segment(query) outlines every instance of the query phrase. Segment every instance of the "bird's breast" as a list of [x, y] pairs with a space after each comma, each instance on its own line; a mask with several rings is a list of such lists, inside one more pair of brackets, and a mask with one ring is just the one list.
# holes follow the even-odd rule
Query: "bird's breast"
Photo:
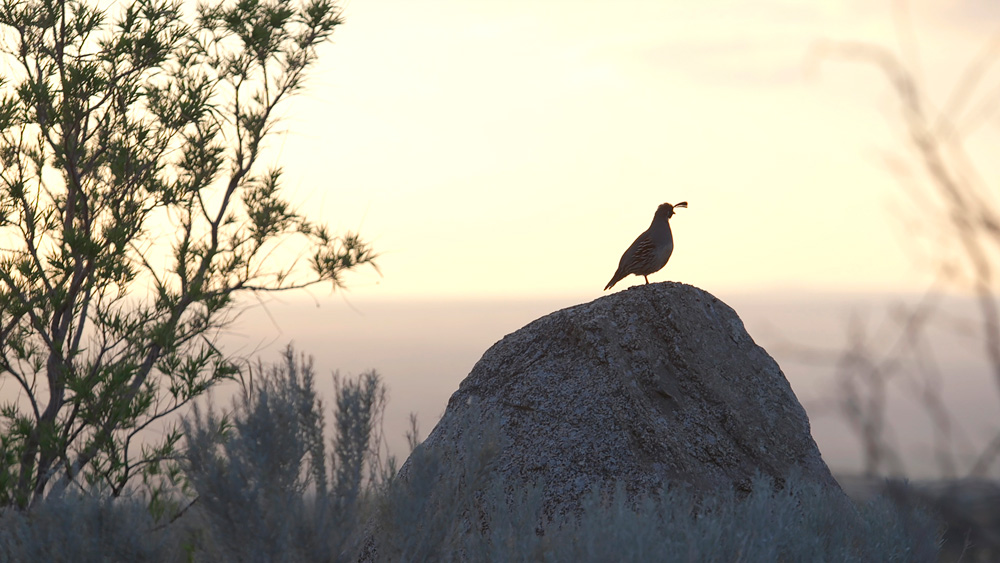
[[673, 251], [673, 241], [669, 240], [664, 244], [658, 246], [655, 256], [655, 263], [657, 268], [661, 268], [666, 265]]

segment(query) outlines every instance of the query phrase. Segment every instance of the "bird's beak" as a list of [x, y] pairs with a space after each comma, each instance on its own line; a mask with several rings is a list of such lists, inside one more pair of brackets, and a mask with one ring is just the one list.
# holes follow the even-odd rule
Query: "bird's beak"
[[676, 208], [681, 207], [686, 208], [688, 207], [688, 203], [685, 201], [686, 202], [681, 202], [674, 205], [673, 207]]

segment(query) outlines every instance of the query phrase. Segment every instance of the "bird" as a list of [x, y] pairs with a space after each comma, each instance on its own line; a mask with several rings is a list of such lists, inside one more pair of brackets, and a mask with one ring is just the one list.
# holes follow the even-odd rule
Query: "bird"
[[648, 284], [648, 275], [657, 272], [665, 266], [673, 251], [673, 239], [669, 221], [674, 214], [674, 208], [687, 208], [689, 204], [685, 201], [674, 205], [664, 203], [658, 206], [649, 228], [635, 239], [631, 246], [625, 251], [620, 260], [617, 270], [605, 288], [605, 291], [611, 288], [620, 280], [631, 274], [642, 275]]

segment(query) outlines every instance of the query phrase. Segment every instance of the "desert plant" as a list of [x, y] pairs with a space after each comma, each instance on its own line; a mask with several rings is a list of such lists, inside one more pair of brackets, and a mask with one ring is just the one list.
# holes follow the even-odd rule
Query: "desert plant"
[[[986, 444], [976, 444], [975, 457], [956, 455], [957, 442], [971, 442], [942, 397], [951, 381], [935, 355], [940, 345], [930, 330], [937, 328], [966, 335], [977, 345], [984, 362], [983, 383], [1000, 391], [1000, 282], [997, 249], [1000, 244], [1000, 206], [989, 164], [996, 140], [982, 135], [999, 111], [995, 88], [1000, 44], [993, 35], [982, 35], [980, 51], [947, 67], [957, 72], [953, 78], [939, 73], [925, 81], [909, 2], [895, 2], [893, 10], [896, 46], [860, 41], [825, 41], [817, 44], [808, 58], [814, 63], [845, 59], [871, 66], [887, 84], [895, 102], [888, 117], [901, 145], [885, 152], [886, 167], [896, 177], [901, 195], [896, 215], [904, 221], [906, 246], [935, 277], [920, 299], [900, 303], [878, 323], [887, 327], [875, 332], [859, 321], [850, 325], [848, 345], [831, 355], [840, 369], [838, 407], [864, 445], [866, 474], [903, 473], [900, 452], [889, 436], [885, 410], [890, 395], [905, 393], [922, 406], [932, 425], [934, 454], [942, 478], [995, 476], [996, 461], [1000, 456], [1000, 428], [991, 429], [994, 435]], [[946, 299], [950, 291], [968, 299]], [[964, 310], [967, 302], [973, 303], [971, 316]]]
[[69, 491], [63, 495], [52, 495], [36, 504], [31, 512], [9, 509], [0, 510], [0, 561], [45, 561], [49, 562], [116, 561], [147, 562], [180, 561], [183, 556], [183, 547], [171, 531], [157, 525], [147, 508], [145, 499], [124, 497], [116, 498], [99, 489], [83, 492]]
[[379, 375], [369, 371], [356, 378], [337, 377], [331, 458], [326, 459], [324, 442], [325, 428], [323, 406], [315, 391], [313, 362], [288, 347], [281, 362], [268, 366], [259, 363], [253, 392], [242, 393], [228, 416], [220, 416], [211, 407], [206, 411], [196, 407], [183, 422], [187, 446], [184, 473], [196, 500], [182, 527], [192, 530], [195, 548], [215, 561], [334, 561], [356, 550], [373, 493], [381, 484], [364, 478], [378, 465], [379, 445], [375, 441], [386, 394]]
[[[462, 536], [478, 526], [480, 513], [487, 504], [503, 498], [503, 485], [494, 471], [503, 438], [497, 420], [470, 421], [467, 425], [471, 430], [463, 435], [459, 447], [468, 452], [459, 471], [455, 475], [445, 472], [440, 454], [422, 445], [417, 445], [396, 476], [386, 482], [376, 499], [375, 516], [367, 531], [370, 541], [365, 557], [382, 561], [428, 561], [461, 558], [467, 553], [460, 548]], [[523, 523], [527, 526], [534, 526], [538, 514]]]
[[770, 479], [760, 476], [754, 481], [750, 495], [740, 500], [733, 491], [719, 491], [715, 494], [696, 498], [683, 487], [671, 488], [660, 495], [630, 502], [621, 485], [611, 484], [602, 491], [595, 490], [580, 517], [564, 523], [553, 536], [551, 549], [557, 561], [601, 560], [636, 561], [660, 560], [677, 561], [868, 561], [931, 562], [937, 560], [937, 524], [918, 509], [903, 511], [881, 497], [856, 508], [838, 491], [826, 490], [793, 474], [778, 491]]
[[[953, 498], [940, 494], [933, 502], [936, 512], [948, 521], [945, 550], [970, 560], [992, 560], [1000, 549], [1000, 531], [995, 510], [981, 510], [975, 498], [958, 492], [977, 488], [980, 480], [1000, 476], [1000, 429], [995, 416], [969, 426], [945, 399], [949, 388], [959, 384], [951, 368], [939, 361], [943, 346], [935, 331], [941, 330], [967, 338], [979, 365], [975, 371], [983, 394], [1000, 390], [1000, 281], [997, 249], [1000, 244], [1000, 188], [990, 167], [996, 142], [989, 130], [999, 111], [996, 86], [1000, 44], [992, 34], [980, 36], [980, 49], [928, 74], [921, 63], [920, 48], [945, 52], [937, 45], [917, 43], [910, 2], [894, 2], [895, 45], [854, 41], [822, 42], [813, 53], [815, 61], [844, 60], [859, 62], [877, 71], [876, 80], [885, 82], [894, 102], [888, 117], [900, 144], [886, 153], [887, 168], [895, 176], [900, 194], [896, 215], [904, 220], [906, 246], [935, 278], [919, 299], [902, 300], [872, 324], [852, 323], [848, 345], [825, 354], [837, 365], [837, 380], [833, 386], [834, 406], [863, 445], [865, 472], [870, 477], [906, 474], [902, 449], [893, 435], [887, 406], [898, 397], [908, 397], [923, 409], [932, 430], [928, 435], [938, 475], [949, 482], [944, 488]], [[907, 496], [922, 496], [921, 487], [908, 488]], [[992, 435], [986, 440], [976, 434], [984, 429]], [[969, 38], [976, 40], [977, 30], [969, 29]], [[974, 536], [978, 543], [965, 545]]]
[[856, 506], [837, 489], [828, 489], [792, 474], [779, 489], [770, 478], [756, 477], [749, 495], [739, 495], [733, 490], [695, 493], [682, 485], [665, 484], [659, 493], [644, 496], [626, 493], [626, 483], [611, 481], [593, 489], [578, 513], [547, 514], [543, 503], [545, 483], [507, 483], [490, 469], [495, 462], [496, 438], [489, 432], [468, 436], [462, 447], [469, 448], [468, 463], [458, 475], [441, 475], [439, 458], [424, 448], [418, 448], [406, 463], [401, 478], [391, 485], [371, 531], [372, 541], [363, 560], [392, 561], [676, 561], [680, 562], [743, 561], [874, 561], [929, 562], [938, 560], [939, 525], [921, 505], [903, 505], [881, 496]]
[[[57, 486], [101, 482], [111, 495], [120, 495], [137, 474], [175, 456], [180, 432], [168, 431], [162, 443], [138, 447], [137, 435], [238, 371], [238, 362], [214, 346], [217, 330], [233, 322], [234, 298], [256, 292], [289, 290], [323, 282], [341, 287], [344, 273], [376, 258], [368, 245], [351, 232], [338, 237], [302, 216], [281, 196], [281, 169], [261, 170], [261, 156], [284, 101], [303, 88], [306, 73], [341, 20], [333, 0], [221, 0], [194, 5], [176, 0], [146, 0], [98, 5], [79, 0], [4, 0], [0, 8], [0, 47], [11, 70], [0, 83], [0, 375], [17, 383], [20, 396], [0, 408], [0, 505], [27, 506]], [[302, 255], [309, 255], [309, 269], [298, 263]]]

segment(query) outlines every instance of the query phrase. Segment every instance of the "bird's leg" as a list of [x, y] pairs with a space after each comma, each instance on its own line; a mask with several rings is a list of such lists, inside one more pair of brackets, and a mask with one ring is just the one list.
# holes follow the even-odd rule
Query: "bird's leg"
[[647, 284], [649, 284], [648, 278], [645, 274], [644, 276], [645, 282]]

